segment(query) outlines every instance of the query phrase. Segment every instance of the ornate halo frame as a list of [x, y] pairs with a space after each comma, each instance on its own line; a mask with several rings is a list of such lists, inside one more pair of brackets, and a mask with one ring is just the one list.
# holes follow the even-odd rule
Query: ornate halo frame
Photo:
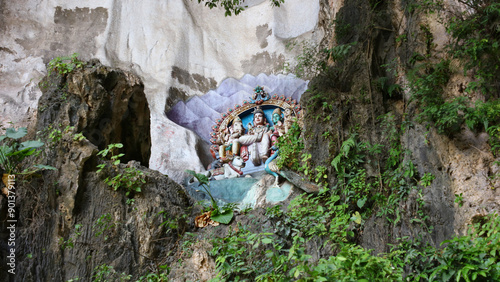
[[221, 136], [223, 131], [225, 131], [234, 119], [240, 115], [258, 106], [264, 106], [268, 105], [281, 108], [282, 110], [291, 109], [295, 117], [299, 120], [302, 118], [302, 108], [298, 102], [290, 97], [286, 97], [283, 95], [279, 96], [275, 94], [271, 97], [263, 91], [262, 87], [258, 86], [255, 89], [256, 95], [258, 92], [259, 96], [256, 100], [255, 95], [253, 99], [243, 101], [242, 105], [237, 104], [233, 107], [228, 109], [225, 113], [222, 113], [220, 118], [215, 121], [216, 124], [212, 126], [212, 131], [210, 135], [210, 141], [212, 144], [210, 148], [213, 157], [216, 158], [215, 152], [218, 152], [220, 144], [222, 146], [222, 140]]

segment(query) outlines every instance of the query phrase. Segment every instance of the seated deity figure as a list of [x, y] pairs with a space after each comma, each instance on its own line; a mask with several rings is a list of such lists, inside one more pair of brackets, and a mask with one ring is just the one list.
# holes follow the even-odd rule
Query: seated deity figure
[[273, 112], [272, 117], [274, 132], [273, 134], [277, 136], [277, 137], [282, 136], [285, 134], [285, 125], [283, 121], [282, 113], [280, 108], [276, 108]]
[[270, 137], [271, 139], [272, 150], [271, 151], [271, 155], [274, 154], [275, 150], [276, 143], [279, 137], [284, 135], [285, 133], [285, 127], [283, 121], [282, 113], [280, 108], [275, 108], [272, 115], [273, 126], [271, 129], [272, 133]]
[[233, 122], [231, 126], [227, 128], [228, 132], [223, 138], [224, 144], [219, 147], [219, 155], [222, 159], [226, 157], [226, 150], [230, 150], [234, 156], [239, 155], [240, 146], [239, 137], [243, 136], [245, 131], [242, 121], [240, 117], [236, 117]]
[[287, 133], [292, 126], [294, 122], [297, 122], [297, 118], [293, 116], [293, 112], [291, 108], [286, 108], [284, 114], [284, 132]]
[[239, 143], [242, 145], [248, 145], [248, 149], [250, 154], [250, 158], [252, 162], [255, 166], [259, 166], [261, 162], [265, 162], [269, 158], [270, 140], [270, 136], [271, 132], [268, 125], [266, 123], [266, 119], [263, 111], [258, 105], [253, 112], [253, 125], [249, 123], [248, 126], [248, 134], [244, 135], [239, 138]]

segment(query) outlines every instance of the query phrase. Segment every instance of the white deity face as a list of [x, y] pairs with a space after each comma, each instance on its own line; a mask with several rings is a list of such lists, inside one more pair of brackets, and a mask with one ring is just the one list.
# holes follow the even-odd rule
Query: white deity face
[[254, 116], [254, 126], [259, 125], [263, 125], [264, 123], [264, 115], [261, 113], [255, 113]]
[[233, 128], [233, 132], [236, 132], [242, 134], [244, 133], [244, 128], [242, 123], [240, 122], [235, 122], [232, 127]]

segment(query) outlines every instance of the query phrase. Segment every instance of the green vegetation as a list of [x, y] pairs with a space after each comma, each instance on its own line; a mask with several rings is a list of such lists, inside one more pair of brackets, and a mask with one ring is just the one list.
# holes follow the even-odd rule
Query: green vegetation
[[459, 193], [461, 194], [455, 194], [455, 198], [454, 202], [458, 204], [460, 208], [461, 207], [462, 207], [464, 202], [463, 199], [463, 193]]
[[[371, 154], [379, 153], [382, 148], [358, 141], [357, 135], [353, 134], [342, 144], [342, 148], [333, 165], [338, 173], [339, 182], [329, 189], [325, 189], [318, 195], [304, 194], [292, 200], [285, 212], [279, 205], [268, 209], [266, 213], [272, 223], [272, 230], [251, 231], [249, 227], [240, 225], [223, 238], [212, 239], [213, 248], [211, 253], [216, 259], [218, 274], [214, 281], [396, 281], [442, 280], [471, 281], [484, 277], [496, 279], [500, 273], [500, 262], [498, 254], [500, 247], [499, 216], [491, 215], [474, 226], [467, 235], [443, 242], [442, 250], [423, 242], [424, 234], [417, 238], [400, 237], [390, 252], [376, 256], [356, 244], [357, 239], [362, 231], [365, 220], [378, 210], [377, 215], [387, 217], [388, 223], [396, 225], [405, 211], [400, 210], [399, 202], [407, 200], [411, 190], [416, 190], [416, 207], [410, 211], [413, 215], [409, 223], [431, 233], [432, 227], [426, 225], [428, 216], [423, 212], [424, 201], [422, 195], [422, 190], [432, 184], [435, 177], [427, 172], [416, 182], [417, 174], [411, 163], [403, 161], [403, 152], [393, 153], [393, 162], [387, 162], [387, 169], [381, 176], [383, 187], [379, 187], [380, 183], [368, 179], [363, 165]], [[312, 255], [316, 250], [306, 243], [316, 241], [319, 249], [331, 249], [335, 255], [314, 259]]]
[[[327, 161], [316, 166], [312, 152], [305, 151], [304, 136], [296, 122], [287, 134], [279, 138], [280, 155], [277, 166], [302, 173], [321, 187], [319, 194], [303, 194], [293, 199], [286, 208], [279, 206], [268, 208], [266, 214], [269, 225], [263, 228], [237, 223], [230, 226], [227, 235], [210, 239], [213, 247], [210, 253], [215, 259], [218, 273], [214, 281], [493, 281], [500, 280], [500, 216], [493, 214], [477, 219], [465, 235], [442, 242], [438, 248], [432, 241], [433, 227], [426, 212], [425, 191], [433, 186], [436, 176], [413, 164], [411, 152], [404, 148], [403, 135], [416, 123], [424, 123], [429, 127], [434, 126], [439, 133], [451, 136], [460, 132], [466, 126], [471, 130], [488, 132], [492, 153], [500, 156], [500, 109], [499, 94], [500, 58], [498, 28], [500, 5], [492, 1], [458, 0], [470, 9], [454, 14], [446, 24], [453, 41], [447, 48], [447, 60], [433, 57], [433, 40], [430, 28], [425, 25], [418, 26], [426, 48], [423, 53], [414, 53], [405, 63], [411, 70], [404, 74], [408, 79], [407, 87], [394, 83], [399, 67], [395, 60], [381, 66], [391, 75], [377, 78], [354, 90], [353, 84], [346, 83], [345, 91], [327, 96], [318, 91], [311, 99], [307, 109], [314, 114], [310, 118], [321, 124], [338, 124], [340, 135], [336, 136], [333, 127], [322, 130], [318, 135], [331, 142]], [[336, 105], [330, 100], [338, 98], [349, 109], [339, 115], [356, 111], [353, 101], [366, 101], [372, 84], [376, 90], [394, 98], [406, 90], [412, 95], [409, 101], [404, 100], [404, 106], [417, 105], [416, 115], [406, 110], [397, 117], [391, 111], [376, 118], [372, 115], [372, 125], [381, 128], [381, 144], [371, 144], [365, 131], [356, 124], [349, 124], [346, 130], [342, 121], [335, 120]], [[302, 43], [303, 54], [298, 57], [294, 71], [300, 76], [314, 76], [327, 69], [326, 60], [342, 65], [353, 51], [366, 43], [351, 42], [318, 52], [317, 47]], [[390, 252], [377, 254], [360, 246], [366, 222], [379, 218], [387, 230], [403, 224], [412, 235], [387, 239], [392, 243]], [[129, 167], [112, 177], [110, 172], [104, 182], [114, 189], [125, 189], [127, 198], [140, 191], [145, 182], [143, 173], [136, 169]], [[156, 215], [164, 220], [157, 228], [168, 227], [166, 232], [176, 232], [178, 237], [183, 236], [177, 243], [182, 254], [191, 256], [198, 235], [187, 232], [179, 223], [187, 218], [171, 218], [165, 210]], [[208, 179], [205, 175], [187, 171], [196, 178], [210, 198], [210, 219], [229, 225], [234, 217], [232, 205], [220, 206], [212, 196]], [[111, 160], [111, 165], [104, 163], [98, 165], [98, 173], [117, 169], [124, 154], [115, 153], [123, 144], [112, 144], [97, 154]], [[463, 73], [473, 78], [457, 96], [449, 95], [450, 78], [456, 75], [456, 61], [461, 63]], [[94, 281], [129, 280], [130, 275], [116, 273], [111, 266], [104, 264], [95, 268], [93, 275]], [[419, 10], [435, 13], [442, 4], [440, 0], [405, 1], [406, 14]], [[98, 218], [92, 228], [96, 236], [103, 235], [105, 241], [116, 226], [111, 215], [107, 213]], [[51, 71], [64, 75], [82, 66], [75, 57], [50, 61]], [[210, 8], [220, 6], [224, 8], [227, 16], [243, 11], [242, 1], [197, 0]], [[138, 281], [166, 281], [169, 270], [168, 265], [160, 265], [156, 270], [140, 277]], [[336, 31], [338, 37], [346, 37], [357, 27], [340, 23]], [[61, 241], [61, 248], [73, 247], [81, 226], [75, 225], [75, 235]], [[406, 44], [413, 38], [408, 34], [402, 34], [394, 38], [396, 44]], [[51, 131], [49, 138], [57, 143], [64, 133], [59, 129]], [[463, 207], [464, 199], [462, 193], [454, 195], [456, 206]], [[376, 11], [384, 1], [370, 1], [370, 7]], [[350, 91], [359, 91], [359, 97], [349, 97]], [[283, 0], [271, 2], [278, 7]], [[75, 140], [81, 140], [82, 135], [75, 135]], [[10, 131], [11, 137], [19, 133]], [[372, 76], [378, 71], [370, 70]], [[348, 68], [341, 65], [338, 70]], [[477, 101], [469, 97], [479, 97]]]
[[[325, 174], [325, 167], [321, 166], [309, 169], [315, 176], [318, 183], [322, 183], [324, 189], [317, 195], [305, 194], [295, 198], [291, 201], [286, 211], [281, 210], [279, 205], [268, 209], [266, 215], [273, 221], [273, 229], [266, 232], [254, 233], [244, 226], [238, 226], [237, 231], [231, 231], [226, 237], [214, 239], [212, 255], [216, 256], [216, 261], [219, 272], [217, 280], [230, 281], [346, 281], [365, 279], [386, 280], [401, 280], [403, 270], [395, 267], [392, 261], [382, 256], [372, 256], [369, 251], [354, 244], [366, 218], [370, 215], [371, 210], [373, 189], [362, 166], [367, 161], [366, 156], [374, 151], [374, 147], [357, 141], [357, 135], [354, 134], [342, 144], [340, 154], [331, 162], [338, 173], [338, 183], [329, 189], [322, 180]], [[331, 249], [336, 255], [312, 261], [310, 246], [305, 243], [312, 240], [318, 241], [322, 248]], [[298, 134], [291, 132], [291, 136], [283, 138], [283, 141], [296, 139]], [[293, 148], [298, 141], [289, 141], [281, 146], [280, 150], [288, 144]]]
[[[225, 12], [225, 16], [231, 16], [234, 12], [234, 15], [237, 15], [241, 13], [247, 6], [244, 5], [244, 0], [198, 0], [198, 3], [204, 2], [206, 6], [210, 8], [211, 9], [215, 8], [219, 6], [224, 8]], [[280, 7], [280, 5], [286, 0], [270, 0], [271, 4], [271, 6], [276, 7]]]
[[165, 270], [159, 273], [154, 272], [150, 272], [140, 277], [138, 281], [140, 282], [144, 281], [145, 282], [168, 282], [168, 273], [170, 272], [166, 271], [168, 269], [166, 265], [162, 265], [164, 266], [161, 266], [161, 270]]
[[118, 273], [114, 270], [113, 266], [105, 264], [103, 264], [94, 268], [92, 279], [92, 281], [96, 282], [115, 281], [123, 281], [130, 280], [132, 275], [128, 275], [124, 273]]
[[74, 233], [66, 240], [62, 237], [59, 238], [59, 244], [62, 250], [66, 249], [67, 248], [73, 248], [76, 241], [81, 235], [81, 230], [79, 229], [83, 227], [82, 226], [81, 224], [76, 224], [74, 227]]
[[[363, 140], [356, 125], [351, 125], [351, 134], [338, 141], [338, 149], [329, 161], [334, 173], [325, 165], [313, 165], [311, 152], [304, 151], [304, 140], [298, 127], [277, 141], [280, 149], [279, 168], [286, 167], [303, 173], [324, 188], [318, 195], [304, 195], [294, 198], [285, 210], [277, 206], [268, 209], [266, 214], [272, 223], [272, 229], [252, 231], [251, 227], [239, 225], [226, 236], [212, 240], [213, 247], [211, 255], [215, 256], [219, 273], [215, 281], [469, 281], [495, 281], [500, 279], [500, 216], [494, 214], [486, 216], [471, 226], [467, 234], [445, 241], [438, 247], [431, 243], [433, 230], [426, 212], [425, 191], [432, 188], [436, 176], [428, 172], [419, 173], [410, 152], [404, 148], [402, 135], [416, 123], [423, 123], [436, 128], [439, 133], [451, 136], [460, 132], [466, 126], [471, 130], [488, 132], [492, 153], [500, 155], [500, 117], [499, 94], [500, 58], [498, 28], [500, 5], [492, 1], [460, 0], [468, 9], [453, 15], [446, 25], [453, 40], [447, 48], [447, 60], [434, 57], [432, 30], [426, 25], [419, 25], [425, 49], [424, 54], [414, 53], [401, 67], [396, 59], [382, 66], [391, 76], [374, 79], [375, 89], [397, 99], [406, 89], [411, 95], [410, 101], [404, 101], [406, 106], [412, 104], [417, 105], [417, 112], [396, 117], [393, 113], [382, 114], [377, 120], [383, 132], [383, 144], [371, 144]], [[385, 219], [388, 228], [403, 224], [408, 228], [419, 231], [410, 236], [389, 239], [393, 243], [391, 251], [376, 256], [358, 245], [366, 220], [375, 216]], [[335, 117], [323, 115], [319, 112], [331, 112], [333, 105], [327, 95], [316, 91], [308, 106], [309, 117], [323, 124], [336, 122]], [[310, 54], [318, 54], [313, 47], [307, 45], [296, 69], [299, 75], [324, 70], [324, 62], [316, 62]], [[419, 11], [433, 14], [443, 7], [440, 0], [405, 1], [406, 12], [410, 14]], [[457, 61], [463, 66], [463, 73], [474, 79], [457, 95], [449, 96], [450, 78], [457, 74]], [[335, 46], [327, 52], [330, 60], [339, 63], [349, 55], [356, 43]], [[394, 83], [399, 71], [408, 65], [411, 69], [406, 75], [409, 83], [405, 86]], [[406, 44], [415, 36], [403, 33], [395, 39], [397, 45]], [[332, 139], [332, 129], [324, 130], [319, 133], [323, 139]], [[464, 203], [463, 194], [455, 194], [455, 203], [461, 208]], [[331, 250], [329, 258], [317, 255], [324, 249]], [[383, 5], [382, 1], [370, 1], [374, 10]], [[342, 24], [336, 31], [340, 34], [345, 29], [354, 27]], [[469, 97], [481, 97], [476, 101]]]
[[96, 237], [98, 237], [102, 235], [104, 236], [104, 241], [108, 240], [109, 236], [109, 233], [113, 231], [115, 229], [116, 225], [115, 221], [114, 221], [112, 216], [109, 212], [105, 214], [101, 215], [96, 221], [92, 227], [92, 229]]
[[324, 51], [328, 54], [328, 58], [335, 62], [341, 61], [345, 59], [348, 55], [350, 51], [351, 47], [357, 45], [357, 42], [352, 42], [350, 43], [337, 45], [329, 49], [328, 49]]
[[[132, 279], [132, 275], [124, 273], [125, 272], [120, 273], [115, 270], [113, 266], [105, 264], [103, 264], [95, 267], [92, 273], [92, 281], [95, 282], [118, 281], [128, 281]], [[165, 266], [161, 266], [162, 270], [160, 273], [153, 272], [149, 272], [139, 278], [136, 282], [165, 282], [169, 281], [167, 277], [168, 277], [168, 271], [162, 271], [168, 268]], [[68, 281], [77, 281], [79, 278], [75, 278]]]
[[178, 236], [182, 236], [185, 233], [186, 229], [186, 221], [189, 215], [185, 214], [179, 217], [176, 217], [171, 215], [166, 211], [162, 211], [157, 214], [158, 218], [159, 217], [163, 220], [164, 220], [158, 227], [166, 226], [166, 233], [172, 233], [175, 231]]
[[45, 169], [56, 170], [52, 167], [47, 165], [38, 164], [30, 165], [27, 164], [24, 169], [20, 167], [24, 160], [29, 157], [34, 158], [40, 153], [39, 149], [45, 144], [38, 140], [31, 140], [20, 142], [20, 139], [24, 137], [27, 133], [27, 128], [22, 127], [17, 129], [13, 128], [9, 128], [5, 129], [5, 134], [0, 135], [0, 168], [4, 170], [4, 173], [11, 174], [30, 174]]
[[326, 64], [327, 50], [320, 50], [317, 45], [308, 41], [304, 41], [298, 42], [294, 40], [294, 41], [289, 42], [286, 46], [289, 51], [297, 50], [300, 54], [294, 58], [294, 62], [292, 66], [290, 63], [286, 63], [284, 67], [284, 71], [293, 73], [300, 78], [309, 79], [325, 71], [327, 66]]
[[79, 133], [73, 134], [75, 130], [74, 126], [66, 126], [63, 130], [61, 124], [58, 125], [60, 126], [55, 126], [51, 124], [41, 132], [40, 131], [41, 135], [49, 141], [51, 145], [55, 144], [61, 141], [62, 140], [64, 135], [68, 134], [73, 137], [71, 137], [73, 141], [81, 141], [85, 139], [85, 136], [83, 136], [83, 133]]
[[453, 40], [448, 47], [449, 53], [454, 57], [463, 62], [464, 72], [472, 71], [475, 80], [468, 85], [466, 91], [480, 91], [486, 94], [492, 94], [498, 97], [498, 91], [500, 87], [498, 83], [498, 78], [500, 74], [500, 38], [498, 35], [498, 19], [500, 16], [500, 3], [495, 3], [495, 1], [461, 0], [459, 2], [468, 8], [460, 13], [454, 13], [447, 25], [447, 31], [451, 35]]
[[[143, 172], [136, 168], [131, 166], [126, 166], [123, 172], [117, 173], [114, 177], [109, 176], [104, 179], [104, 182], [114, 189], [115, 191], [121, 188], [125, 190], [125, 195], [127, 198], [127, 204], [134, 204], [133, 194], [142, 192], [141, 188], [144, 183], [146, 183], [145, 176]], [[111, 165], [114, 169], [121, 163], [120, 158], [125, 155], [123, 153], [117, 154], [114, 153], [115, 149], [123, 148], [123, 144], [119, 143], [115, 144], [109, 144], [108, 147], [100, 151], [97, 155], [106, 158], [106, 156], [110, 155]], [[107, 167], [107, 163], [102, 163], [97, 166], [98, 168], [97, 173], [103, 172], [103, 169]]]
[[207, 176], [195, 172], [191, 170], [187, 170], [185, 171], [195, 177], [198, 181], [200, 186], [202, 186], [205, 191], [209, 196], [211, 200], [210, 213], [210, 218], [214, 221], [225, 224], [229, 224], [233, 217], [233, 211], [234, 205], [230, 204], [222, 206], [219, 206], [217, 202], [213, 197], [210, 191], [210, 182]]
[[278, 137], [277, 146], [280, 150], [279, 156], [277, 159], [277, 164], [279, 168], [287, 167], [293, 170], [298, 171], [300, 167], [300, 157], [303, 152], [304, 148], [304, 144], [303, 139], [301, 136], [301, 130], [299, 125], [295, 122], [294, 122], [286, 135]]
[[75, 53], [70, 56], [57, 57], [51, 60], [48, 65], [48, 76], [49, 76], [53, 73], [55, 73], [59, 75], [64, 76], [70, 73], [74, 70], [79, 68], [83, 68], [84, 63], [78, 59], [78, 53]]
[[491, 214], [469, 228], [467, 235], [454, 238], [441, 243], [442, 249], [436, 248], [424, 243], [418, 238], [414, 240], [408, 240], [408, 238], [403, 238], [398, 246], [394, 248], [388, 256], [400, 267], [406, 268], [408, 273], [406, 279], [411, 281], [497, 281], [500, 277], [500, 261], [499, 257], [500, 247], [500, 217], [496, 214]]
[[[417, 101], [421, 109], [420, 121], [426, 121], [434, 124], [440, 133], [445, 133], [452, 135], [460, 131], [464, 124], [472, 130], [483, 130], [489, 134], [491, 149], [496, 156], [500, 153], [500, 105], [498, 93], [500, 86], [497, 81], [500, 74], [500, 42], [497, 29], [492, 28], [500, 15], [500, 4], [486, 1], [464, 0], [459, 2], [469, 8], [462, 12], [455, 12], [446, 23], [447, 31], [451, 36], [452, 42], [447, 47], [447, 52], [451, 58], [459, 62], [463, 68], [463, 73], [473, 79], [465, 86], [462, 95], [449, 98], [444, 97], [444, 90], [448, 85], [450, 77], [454, 72], [451, 66], [451, 61], [443, 59], [436, 61], [432, 56], [430, 47], [426, 56], [415, 54], [412, 58], [421, 58], [410, 62], [420, 61], [409, 74], [409, 87], [413, 100]], [[471, 92], [483, 97], [484, 101], [479, 99], [473, 103], [468, 96]], [[425, 1], [434, 3], [434, 10], [442, 4], [438, 1]]]

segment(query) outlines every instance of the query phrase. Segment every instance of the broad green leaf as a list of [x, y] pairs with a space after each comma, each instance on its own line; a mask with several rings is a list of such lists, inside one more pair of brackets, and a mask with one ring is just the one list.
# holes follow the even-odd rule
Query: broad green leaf
[[0, 147], [0, 152], [6, 156], [9, 156], [12, 151], [12, 148], [8, 146], [4, 145], [3, 145], [1, 146]]
[[340, 255], [339, 254], [336, 258], [337, 258], [337, 260], [341, 261], [345, 261], [348, 259]]
[[34, 148], [24, 148], [26, 149], [15, 151], [13, 151], [7, 155], [10, 156], [21, 156], [23, 158], [27, 156], [29, 156], [35, 153], [36, 151], [36, 149]]
[[362, 220], [360, 213], [357, 210], [354, 215], [351, 218], [351, 220], [358, 224], [361, 224]]
[[20, 148], [18, 149], [22, 150], [28, 148], [38, 148], [44, 145], [44, 143], [40, 141], [25, 141], [20, 144]]
[[338, 166], [339, 162], [340, 164], [341, 159], [341, 155], [340, 154], [338, 155], [332, 160], [331, 164], [335, 169], [338, 172], [339, 171]]
[[274, 241], [270, 238], [263, 238], [262, 241], [262, 243], [267, 244], [269, 244], [273, 242]]
[[211, 216], [211, 219], [217, 222], [224, 224], [229, 224], [233, 217], [233, 211], [231, 210], [229, 211], [224, 212], [226, 213], [219, 214], [215, 216]]
[[184, 171], [192, 175], [197, 179], [200, 184], [201, 185], [206, 184], [204, 185], [209, 185], [209, 181], [208, 177], [202, 174], [197, 173], [191, 170], [186, 170]]
[[358, 199], [357, 204], [358, 207], [361, 208], [364, 206], [367, 200], [367, 197], [365, 197], [361, 199]]
[[24, 137], [27, 133], [27, 128], [23, 127], [21, 128], [19, 128], [16, 132], [16, 129], [14, 128], [7, 128], [6, 131], [6, 136], [13, 139], [18, 139]]

